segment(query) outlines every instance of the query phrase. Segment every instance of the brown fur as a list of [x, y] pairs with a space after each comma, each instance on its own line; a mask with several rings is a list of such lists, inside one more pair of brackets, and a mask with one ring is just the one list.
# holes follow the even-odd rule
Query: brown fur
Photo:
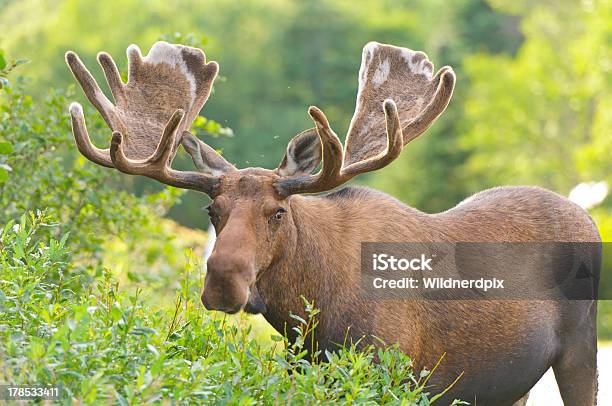
[[[563, 398], [579, 400], [567, 404], [593, 404], [596, 341], [594, 304], [589, 301], [560, 302], [539, 300], [469, 301], [369, 300], [360, 294], [360, 242], [365, 241], [418, 241], [441, 242], [468, 241], [599, 241], [598, 231], [582, 209], [557, 194], [534, 187], [509, 187], [492, 189], [475, 195], [447, 212], [430, 215], [411, 208], [384, 194], [371, 190], [349, 188], [320, 197], [292, 196], [283, 200], [272, 194], [273, 171], [248, 169], [223, 176], [218, 199], [225, 200], [225, 207], [219, 210], [218, 239], [209, 262], [209, 269], [203, 293], [206, 307], [238, 310], [246, 305], [248, 296], [243, 280], [256, 281], [254, 288], [267, 309], [263, 316], [280, 332], [290, 331], [293, 321], [288, 314], [303, 314], [302, 295], [315, 302], [321, 313], [315, 337], [321, 349], [333, 350], [347, 339], [377, 336], [389, 344], [395, 343], [414, 358], [416, 367], [432, 367], [443, 352], [448, 354], [431, 381], [440, 391], [464, 371], [464, 376], [446, 398], [458, 397], [484, 404], [511, 404], [521, 398], [539, 379], [550, 366], [557, 367], [568, 354], [580, 354], [581, 363], [571, 363], [571, 370], [589, 378], [582, 390], [587, 392], [577, 399], [573, 379], [560, 382]], [[213, 302], [237, 286], [244, 286], [240, 302]], [[217, 260], [229, 256], [249, 263], [249, 275], [245, 278], [244, 267], [229, 263], [220, 269]], [[287, 211], [282, 222], [273, 228], [268, 226], [270, 214], [278, 206]]]

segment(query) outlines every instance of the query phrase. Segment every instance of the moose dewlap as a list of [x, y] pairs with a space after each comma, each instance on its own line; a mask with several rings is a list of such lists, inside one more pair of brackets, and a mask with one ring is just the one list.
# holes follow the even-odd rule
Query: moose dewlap
[[[91, 103], [95, 106], [113, 132], [109, 149], [96, 148], [89, 139], [81, 106], [74, 102], [70, 108], [73, 132], [79, 151], [92, 162], [130, 174], [147, 176], [172, 186], [204, 192], [214, 200], [207, 210], [218, 235], [209, 261], [201, 299], [206, 308], [232, 313], [242, 310], [262, 314], [278, 331], [293, 334], [291, 313], [304, 315], [302, 295], [320, 307], [319, 324], [312, 337], [320, 350], [335, 350], [338, 344], [364, 337], [363, 344], [396, 343], [415, 360], [415, 368], [432, 367], [443, 353], [448, 354], [429, 381], [439, 391], [464, 374], [439, 402], [448, 405], [455, 397], [480, 405], [511, 405], [523, 398], [549, 367], [553, 368], [565, 405], [595, 405], [596, 392], [596, 304], [594, 300], [481, 300], [370, 299], [360, 293], [361, 242], [416, 242], [424, 244], [463, 242], [592, 242], [591, 258], [600, 257], [599, 233], [586, 212], [558, 194], [534, 187], [501, 187], [478, 193], [447, 212], [432, 214], [422, 213], [382, 193], [362, 188], [346, 188], [321, 196], [304, 195], [333, 190], [359, 174], [383, 168], [398, 157], [405, 145], [428, 129], [451, 101], [456, 76], [449, 66], [436, 71], [424, 52], [371, 42], [364, 47], [358, 83], [356, 108], [343, 146], [322, 111], [312, 106], [308, 111], [316, 127], [302, 131], [290, 141], [285, 155], [276, 169], [237, 168], [188, 131], [206, 101], [219, 68], [216, 62], [207, 62], [202, 50], [158, 41], [144, 58], [134, 44], [128, 48], [128, 82], [124, 83], [112, 58], [104, 52], [97, 55], [115, 101], [110, 102], [76, 54], [68, 52], [65, 60]], [[556, 273], [542, 270], [541, 261], [529, 261], [511, 272], [529, 279], [534, 286], [549, 286]], [[177, 171], [170, 166], [180, 144], [192, 156], [196, 171]], [[495, 268], [495, 275], [509, 274], [512, 263]], [[595, 259], [589, 272], [598, 281], [599, 263]], [[466, 276], [482, 277], [480, 269], [466, 270]]]

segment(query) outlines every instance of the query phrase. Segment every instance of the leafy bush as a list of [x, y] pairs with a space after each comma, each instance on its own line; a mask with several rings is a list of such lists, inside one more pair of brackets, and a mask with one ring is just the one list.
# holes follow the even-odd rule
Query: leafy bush
[[300, 338], [294, 344], [288, 344], [285, 338], [274, 335], [275, 345], [268, 349], [250, 338], [250, 324], [242, 322], [236, 324], [202, 311], [194, 302], [194, 264], [186, 269], [174, 303], [153, 305], [143, 302], [141, 288], [128, 293], [125, 288], [120, 289], [109, 271], [93, 273], [75, 264], [68, 248], [70, 236], [66, 235], [59, 241], [39, 237], [48, 235], [49, 219], [43, 214], [30, 214], [5, 225], [0, 238], [0, 381], [16, 384], [29, 383], [62, 383], [64, 390], [64, 404], [77, 400], [87, 404], [103, 401], [132, 404], [164, 400], [187, 404], [217, 402], [240, 404], [294, 402], [307, 404], [329, 401], [427, 405], [437, 397], [428, 399], [426, 386], [429, 372], [413, 375], [410, 358], [396, 349], [368, 349], [358, 352], [354, 346], [332, 354], [323, 354], [330, 362], [310, 362], [306, 360], [307, 337], [315, 326], [317, 310], [307, 302], [307, 310], [311, 317], [296, 328]]
[[[0, 181], [0, 337], [0, 382], [15, 384], [62, 384], [62, 402], [138, 404], [146, 402], [167, 401], [185, 404], [216, 402], [238, 404], [295, 402], [316, 403], [332, 401], [430, 405], [426, 387], [429, 371], [414, 375], [410, 358], [396, 349], [368, 349], [359, 352], [354, 346], [335, 353], [318, 354], [317, 359], [325, 357], [329, 362], [309, 362], [306, 358], [307, 338], [315, 326], [316, 309], [307, 303], [310, 318], [297, 327], [298, 341], [293, 344], [278, 334], [261, 341], [253, 330], [256, 321], [243, 315], [237, 319], [203, 311], [197, 303], [202, 280], [202, 265], [192, 250], [207, 238], [202, 232], [188, 231], [161, 217], [183, 192], [170, 188], [139, 198], [121, 189], [120, 174], [89, 163], [74, 149], [66, 108], [74, 90], [54, 91], [40, 104], [23, 92], [24, 79], [9, 82], [5, 79], [0, 97], [0, 165], [4, 171]], [[216, 121], [200, 118], [193, 129], [205, 135], [232, 135]], [[86, 118], [94, 140], [100, 132], [107, 143], [108, 128], [90, 109]]]
[[[178, 198], [182, 191], [168, 188], [158, 193], [139, 198], [117, 188], [119, 176], [117, 171], [106, 170], [90, 163], [77, 153], [70, 131], [69, 116], [67, 112], [68, 98], [73, 92], [52, 91], [44, 102], [36, 103], [22, 91], [23, 80], [17, 80], [15, 86], [6, 86], [0, 97], [0, 153], [3, 153], [0, 163], [10, 170], [0, 184], [0, 225], [16, 218], [28, 210], [43, 210], [60, 226], [49, 230], [58, 239], [67, 232], [72, 232], [71, 245], [80, 256], [99, 261], [102, 251], [102, 246], [109, 236], [119, 235], [129, 238], [150, 218], [159, 218]], [[108, 137], [107, 127], [97, 115], [89, 114], [87, 118], [92, 133], [102, 132]]]
[[28, 62], [24, 59], [12, 60], [7, 60], [4, 50], [0, 49], [0, 90], [7, 86], [8, 86], [9, 82], [7, 78], [8, 74], [18, 66]]

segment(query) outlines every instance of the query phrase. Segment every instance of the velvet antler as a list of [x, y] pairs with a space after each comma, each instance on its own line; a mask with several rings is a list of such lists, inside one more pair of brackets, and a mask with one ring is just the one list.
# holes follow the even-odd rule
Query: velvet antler
[[[219, 179], [210, 173], [176, 171], [171, 168], [171, 163], [181, 140], [208, 98], [218, 70], [218, 64], [214, 62], [207, 63], [203, 52], [199, 49], [157, 41], [146, 57], [142, 56], [139, 48], [132, 44], [127, 50], [129, 67], [128, 82], [124, 83], [111, 56], [101, 52], [98, 57], [116, 104], [110, 102], [85, 66], [74, 52], [66, 52], [66, 61], [89, 100], [100, 113], [113, 132], [111, 149], [99, 149], [91, 143], [86, 127], [81, 106], [74, 102], [70, 107], [73, 131], [79, 151], [86, 157], [97, 164], [116, 168], [124, 173], [147, 176], [173, 186], [201, 191], [213, 196]], [[189, 136], [189, 146], [194, 146], [194, 139]], [[233, 168], [228, 162], [226, 168]]]
[[363, 48], [356, 107], [346, 139], [346, 145], [342, 153], [340, 140], [331, 129], [324, 114], [314, 106], [309, 109], [309, 113], [315, 122], [323, 153], [323, 162], [319, 174], [297, 177], [282, 177], [275, 184], [280, 195], [321, 192], [339, 186], [358, 174], [379, 169], [387, 165], [399, 156], [403, 146], [425, 131], [445, 109], [451, 98], [456, 77], [450, 67], [443, 67], [433, 76], [433, 65], [424, 53], [394, 46], [370, 42]]

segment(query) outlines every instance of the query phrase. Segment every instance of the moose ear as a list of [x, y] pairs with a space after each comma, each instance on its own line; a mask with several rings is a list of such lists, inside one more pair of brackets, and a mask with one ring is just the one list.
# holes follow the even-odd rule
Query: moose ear
[[286, 177], [308, 175], [320, 164], [322, 157], [321, 145], [319, 136], [315, 128], [301, 132], [295, 136], [289, 143], [287, 147], [287, 151], [283, 159], [275, 171], [281, 176]]
[[199, 171], [215, 176], [218, 176], [224, 173], [235, 171], [236, 169], [233, 165], [228, 162], [212, 148], [187, 131], [183, 131], [181, 143], [185, 149], [191, 156], [195, 165]]

